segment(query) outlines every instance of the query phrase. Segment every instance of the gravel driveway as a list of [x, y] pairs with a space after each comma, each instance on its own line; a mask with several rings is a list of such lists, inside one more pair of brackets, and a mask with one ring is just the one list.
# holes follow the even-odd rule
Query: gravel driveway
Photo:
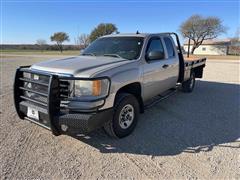
[[240, 178], [240, 84], [239, 76], [240, 61], [214, 60], [208, 61], [203, 80], [198, 80], [194, 92], [190, 94], [179, 92], [158, 104], [141, 115], [138, 125], [133, 134], [126, 138], [119, 140], [110, 139], [101, 129], [86, 136], [78, 137], [61, 136], [55, 137], [47, 130], [26, 121], [21, 121], [17, 116], [13, 107], [12, 86], [15, 68], [20, 65], [26, 65], [39, 61], [40, 57], [4, 57], [1, 64], [1, 83], [0, 96], [1, 100], [0, 117], [0, 179], [75, 179], [79, 178], [86, 179], [169, 179], [190, 179], [194, 178], [207, 179], [227, 179]]

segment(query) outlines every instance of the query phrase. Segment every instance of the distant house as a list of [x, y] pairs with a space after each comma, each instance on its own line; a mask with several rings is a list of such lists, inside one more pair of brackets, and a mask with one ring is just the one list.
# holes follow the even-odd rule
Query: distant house
[[[223, 40], [207, 40], [203, 41], [202, 45], [195, 49], [194, 54], [199, 55], [227, 55], [228, 53], [228, 49], [231, 44], [231, 43], [230, 39], [225, 39]], [[186, 41], [183, 47], [185, 52], [189, 51], [188, 50], [188, 41]], [[192, 48], [193, 43], [191, 40], [190, 45], [190, 53]]]

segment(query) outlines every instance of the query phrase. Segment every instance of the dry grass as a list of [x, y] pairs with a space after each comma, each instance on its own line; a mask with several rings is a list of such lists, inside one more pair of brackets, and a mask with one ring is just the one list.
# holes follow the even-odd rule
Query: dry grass
[[[189, 59], [190, 58], [194, 58], [192, 59], [199, 58], [203, 58], [205, 57], [209, 60], [240, 60], [240, 56], [229, 55], [223, 56], [225, 55], [220, 56], [222, 55], [190, 55]], [[187, 57], [187, 55], [184, 55], [184, 57]]]

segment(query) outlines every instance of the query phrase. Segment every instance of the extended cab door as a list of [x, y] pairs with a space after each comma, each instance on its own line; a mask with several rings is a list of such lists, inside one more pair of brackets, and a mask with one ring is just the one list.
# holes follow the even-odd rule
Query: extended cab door
[[[146, 62], [143, 66], [143, 88], [144, 100], [147, 100], [155, 96], [160, 94], [165, 91], [175, 86], [177, 82], [179, 69], [178, 63], [178, 59], [177, 55], [176, 48], [173, 44], [173, 41], [171, 37], [167, 37], [154, 36], [149, 39], [147, 47], [145, 53], [146, 54], [145, 58]], [[147, 55], [151, 52], [162, 52], [164, 56], [160, 59], [148, 60]]]

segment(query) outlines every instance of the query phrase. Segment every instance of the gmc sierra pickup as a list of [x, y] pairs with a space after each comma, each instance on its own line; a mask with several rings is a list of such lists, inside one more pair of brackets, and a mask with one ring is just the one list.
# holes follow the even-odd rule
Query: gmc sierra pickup
[[52, 131], [54, 135], [66, 134], [70, 135], [77, 134], [85, 134], [98, 128], [103, 127], [108, 134], [114, 137], [122, 138], [130, 134], [134, 129], [137, 123], [139, 114], [144, 112], [145, 108], [170, 95], [173, 90], [181, 88], [185, 92], [192, 92], [195, 84], [195, 78], [202, 78], [204, 68], [206, 59], [184, 59], [181, 49], [179, 39], [176, 33], [169, 33], [147, 34], [135, 33], [137, 34], [117, 34], [104, 36], [99, 38], [87, 47], [82, 54], [76, 57], [40, 62], [30, 66], [19, 67], [16, 71], [14, 86], [14, 99], [16, 111], [21, 119], [25, 119], [48, 129]]

